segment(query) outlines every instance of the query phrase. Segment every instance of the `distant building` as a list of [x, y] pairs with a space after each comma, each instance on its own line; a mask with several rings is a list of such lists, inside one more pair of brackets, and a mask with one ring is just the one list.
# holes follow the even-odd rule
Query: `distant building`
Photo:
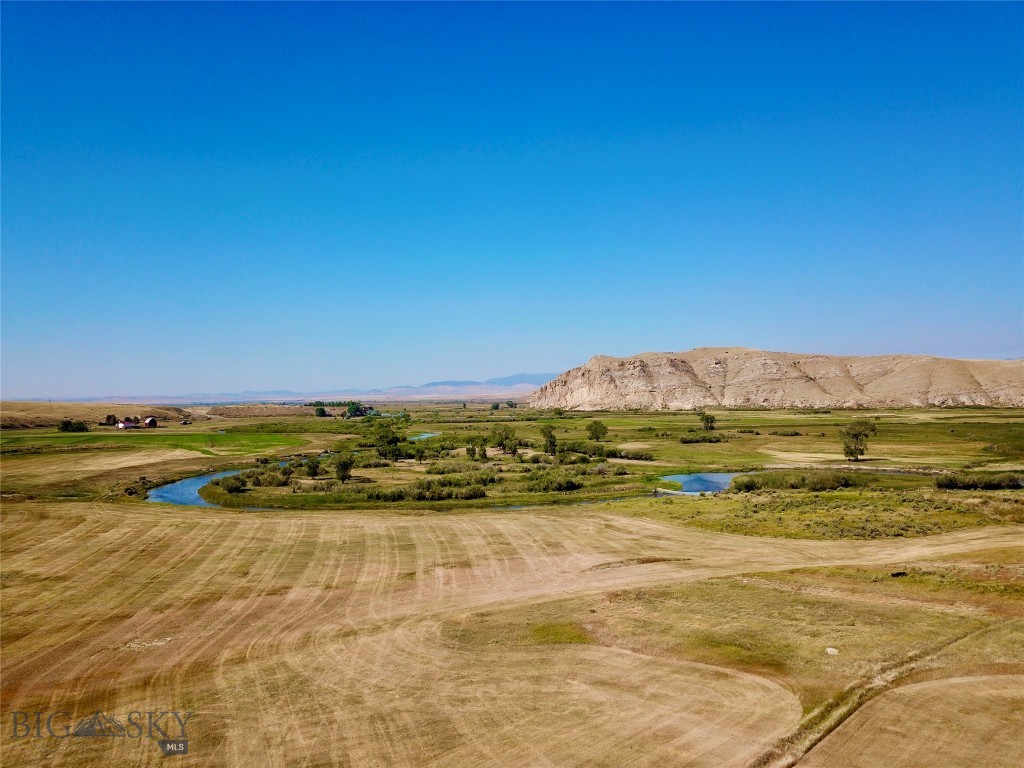
[[133, 421], [129, 418], [117, 421], [117, 428], [125, 430], [130, 429], [136, 429], [139, 425]]
[[154, 417], [150, 416], [145, 418], [144, 423], [145, 428], [153, 428], [157, 427], [157, 421]]

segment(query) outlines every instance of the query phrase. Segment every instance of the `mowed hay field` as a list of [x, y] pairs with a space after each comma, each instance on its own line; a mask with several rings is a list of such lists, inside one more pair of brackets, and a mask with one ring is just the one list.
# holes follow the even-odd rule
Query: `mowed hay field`
[[988, 768], [1016, 768], [1021, 765], [1024, 736], [1024, 689], [1019, 676], [992, 676], [962, 677], [909, 685], [886, 693], [869, 703], [846, 723], [842, 729], [826, 738], [802, 764], [810, 768], [873, 768], [880, 765], [898, 765], [910, 768], [927, 768], [934, 765], [955, 766], [984, 765]]
[[[709, 533], [613, 514], [470, 513], [436, 518], [319, 514], [282, 517], [137, 505], [23, 503], [4, 506], [3, 710], [125, 713], [155, 709], [191, 710], [189, 765], [749, 765], [829, 701], [889, 667], [920, 655], [920, 662], [981, 634], [999, 632], [987, 656], [953, 657], [936, 669], [953, 674], [994, 668], [1024, 681], [1024, 637], [1016, 608], [908, 595], [898, 602], [866, 590], [810, 596], [745, 582], [746, 575], [839, 563], [867, 567], [1024, 546], [1020, 528], [991, 526], [905, 542], [793, 542]], [[19, 739], [4, 730], [4, 765], [146, 765], [163, 759], [153, 744], [129, 739]]]
[[[250, 431], [174, 430], [120, 437], [95, 434], [77, 449], [56, 436], [26, 430], [2, 463], [5, 498], [0, 514], [0, 638], [2, 645], [0, 760], [4, 766], [200, 765], [205, 766], [620, 766], [915, 765], [1011, 765], [1022, 737], [1018, 691], [1024, 689], [1024, 526], [977, 514], [934, 535], [897, 535], [868, 539], [791, 537], [781, 522], [772, 536], [741, 535], [691, 524], [703, 504], [727, 515], [726, 502], [701, 498], [629, 499], [576, 506], [504, 509], [301, 510], [255, 512], [152, 504], [115, 492], [127, 479], [142, 474], [174, 477], [255, 457], [321, 449], [333, 438], [324, 432], [270, 431], [244, 420]], [[67, 712], [74, 721], [100, 710], [123, 723], [130, 711], [190, 711], [188, 756], [164, 758], [154, 739], [120, 737], [14, 738], [12, 712]], [[1018, 491], [952, 493], [973, 508], [1014, 504]], [[623, 433], [643, 427], [642, 415], [627, 414]], [[118, 466], [96, 468], [89, 459], [118, 456]]]

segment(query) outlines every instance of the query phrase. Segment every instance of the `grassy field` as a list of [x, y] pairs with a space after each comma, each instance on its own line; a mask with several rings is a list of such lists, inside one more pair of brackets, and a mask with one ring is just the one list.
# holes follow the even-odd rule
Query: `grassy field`
[[[56, 721], [73, 723], [99, 710], [125, 724], [130, 711], [189, 711], [189, 755], [173, 758], [182, 766], [720, 766], [1015, 765], [1024, 731], [1024, 490], [948, 491], [935, 488], [933, 471], [1019, 469], [1024, 424], [1018, 412], [975, 409], [881, 413], [858, 486], [828, 492], [794, 488], [713, 496], [649, 498], [661, 475], [686, 470], [797, 468], [809, 472], [849, 470], [839, 451], [838, 428], [861, 413], [717, 412], [723, 443], [680, 443], [699, 426], [694, 414], [545, 414], [470, 406], [413, 406], [407, 433], [440, 432], [453, 455], [354, 467], [354, 488], [403, 488], [431, 476], [430, 463], [453, 462], [457, 474], [490, 471], [503, 477], [476, 500], [330, 502], [329, 471], [339, 452], [374, 457], [359, 420], [196, 415], [196, 424], [125, 434], [99, 428], [80, 435], [41, 428], [4, 430], [0, 457], [0, 640], [2, 647], [0, 757], [4, 766], [165, 765], [154, 738], [49, 738], [15, 737], [12, 712], [67, 712]], [[145, 503], [125, 489], [216, 469], [274, 471], [280, 459], [319, 456], [327, 469], [316, 478], [294, 471], [301, 489], [254, 487], [237, 497], [299, 499], [293, 508], [258, 512]], [[593, 457], [584, 464], [531, 465], [529, 456], [542, 452], [541, 425], [553, 425], [559, 441], [587, 441], [586, 425], [596, 417], [609, 427], [604, 446], [652, 453], [644, 460]], [[497, 425], [512, 425], [523, 444], [519, 460], [492, 447], [485, 466], [469, 468], [464, 445]], [[627, 471], [580, 474], [583, 486], [567, 492], [543, 490], [532, 474], [603, 466]], [[879, 467], [923, 470], [911, 475], [877, 474]]]

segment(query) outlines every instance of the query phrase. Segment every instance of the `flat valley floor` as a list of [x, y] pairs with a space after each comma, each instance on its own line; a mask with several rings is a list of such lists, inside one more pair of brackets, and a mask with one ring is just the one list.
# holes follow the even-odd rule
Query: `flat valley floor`
[[[437, 434], [405, 445], [410, 456], [392, 463], [375, 461], [374, 423], [314, 416], [284, 405], [271, 414], [168, 410], [158, 429], [124, 432], [95, 423], [127, 406], [4, 403], [0, 519], [0, 762], [3, 768], [119, 768], [123, 766], [438, 768], [1020, 768], [1024, 729], [1024, 489], [945, 490], [932, 475], [943, 472], [1024, 473], [1024, 413], [1012, 408], [874, 412], [721, 411], [712, 436], [694, 413], [600, 413], [609, 432], [601, 443], [587, 442], [592, 415], [437, 403], [411, 408], [409, 434]], [[301, 502], [302, 508], [257, 511], [146, 502], [144, 489], [185, 477], [234, 468], [269, 475], [287, 461], [297, 469], [288, 486], [253, 485], [228, 501]], [[330, 491], [341, 455], [361, 459], [344, 490], [403, 487], [427, 478], [496, 477], [483, 499], [332, 504]], [[690, 471], [740, 472], [778, 466], [804, 485], [712, 496], [653, 495], [671, 487], [661, 476]], [[813, 491], [807, 483], [834, 480], [851, 467], [841, 453], [840, 431], [855, 417], [872, 418], [879, 430], [848, 486]], [[526, 456], [506, 455], [496, 447], [474, 461], [465, 447], [505, 426], [514, 428]], [[171, 714], [192, 712], [184, 729], [189, 754], [165, 757], [159, 741], [181, 736]], [[544, 477], [579, 480], [572, 493], [530, 485]], [[541, 457], [547, 424], [567, 452]], [[89, 433], [59, 432], [60, 418], [86, 419]]]

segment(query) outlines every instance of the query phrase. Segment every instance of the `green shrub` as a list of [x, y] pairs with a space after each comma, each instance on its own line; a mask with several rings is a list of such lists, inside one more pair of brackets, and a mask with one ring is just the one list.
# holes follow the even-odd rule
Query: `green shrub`
[[245, 479], [239, 475], [234, 475], [213, 480], [212, 484], [218, 486], [227, 493], [233, 494], [242, 492], [246, 487], [247, 483]]
[[679, 439], [679, 443], [684, 444], [711, 443], [719, 443], [727, 440], [726, 435], [720, 432], [700, 431], [694, 431], [683, 435]]
[[760, 490], [777, 490], [798, 489], [814, 491], [825, 491], [864, 485], [867, 479], [862, 474], [824, 471], [822, 472], [770, 472], [742, 475], [733, 479], [729, 489], [738, 492], [750, 492]]
[[397, 502], [402, 501], [472, 500], [486, 497], [486, 492], [483, 486], [483, 473], [479, 473], [475, 484], [467, 474], [465, 483], [460, 482], [458, 486], [441, 482], [448, 477], [420, 480], [408, 486], [371, 489], [364, 494], [368, 500]]
[[[618, 453], [619, 458], [643, 461], [654, 461], [654, 454], [649, 451], [639, 450], [619, 450]], [[614, 458], [614, 456], [609, 455], [610, 458]]]
[[954, 490], [989, 490], [1016, 489], [1024, 486], [1024, 474], [1011, 472], [993, 474], [969, 474], [965, 473], [942, 475], [935, 479], [935, 486], [940, 489]]
[[58, 431], [63, 432], [89, 432], [89, 427], [85, 422], [76, 420], [63, 419], [58, 426]]
[[566, 492], [580, 489], [584, 486], [581, 481], [565, 472], [555, 472], [543, 470], [533, 473], [526, 485], [527, 490], [533, 492]]
[[368, 453], [354, 454], [355, 466], [361, 468], [382, 468], [392, 466], [392, 462], [385, 459], [380, 458]]
[[464, 461], [446, 461], [442, 462], [434, 462], [429, 465], [426, 470], [427, 474], [438, 475], [444, 475], [476, 470], [479, 469], [479, 465], [474, 462]]

